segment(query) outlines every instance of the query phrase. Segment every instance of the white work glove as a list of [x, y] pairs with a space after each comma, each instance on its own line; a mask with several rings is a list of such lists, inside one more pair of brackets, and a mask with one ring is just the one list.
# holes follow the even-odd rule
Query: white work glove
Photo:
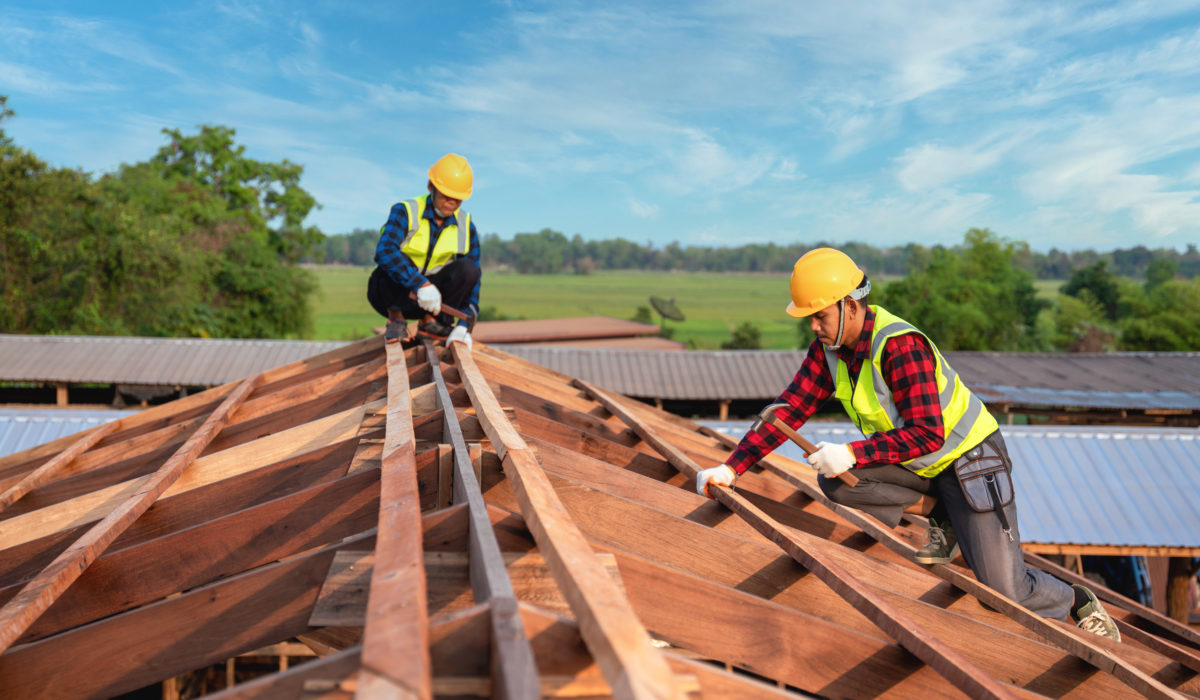
[[816, 468], [821, 476], [832, 478], [850, 469], [854, 464], [856, 459], [849, 445], [823, 442], [818, 442], [817, 450], [807, 457], [809, 464]]
[[436, 315], [440, 312], [442, 303], [439, 289], [431, 283], [428, 283], [417, 290], [417, 302], [420, 308], [431, 314]]
[[707, 490], [708, 483], [712, 483], [727, 486], [731, 486], [736, 476], [733, 469], [727, 465], [722, 464], [712, 468], [702, 470], [697, 474], [696, 483], [697, 493], [711, 498], [715, 498]]
[[465, 326], [460, 325], [456, 325], [447, 338], [447, 344], [455, 341], [459, 341], [465, 343], [469, 349], [472, 348], [472, 339], [469, 332]]

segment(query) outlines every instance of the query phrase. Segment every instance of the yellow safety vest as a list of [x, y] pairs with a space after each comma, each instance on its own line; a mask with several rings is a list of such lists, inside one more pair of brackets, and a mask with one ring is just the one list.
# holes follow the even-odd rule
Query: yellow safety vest
[[870, 361], [863, 361], [855, 384], [850, 381], [848, 366], [832, 350], [825, 349], [827, 363], [834, 378], [835, 396], [864, 435], [891, 430], [904, 424], [882, 375], [882, 353], [888, 339], [907, 333], [918, 333], [929, 342], [935, 357], [935, 372], [945, 436], [944, 445], [938, 450], [901, 463], [921, 476], [932, 478], [948, 466], [958, 457], [981, 442], [999, 427], [997, 422], [979, 399], [968, 389], [931, 341], [912, 325], [878, 306], [871, 305], [875, 318], [871, 336]]
[[459, 256], [467, 254], [470, 249], [470, 215], [461, 208], [454, 213], [455, 223], [447, 225], [440, 234], [432, 252], [429, 250], [430, 232], [430, 221], [423, 216], [429, 198], [428, 194], [403, 202], [408, 218], [408, 229], [401, 248], [402, 252], [411, 259], [424, 275], [432, 275]]

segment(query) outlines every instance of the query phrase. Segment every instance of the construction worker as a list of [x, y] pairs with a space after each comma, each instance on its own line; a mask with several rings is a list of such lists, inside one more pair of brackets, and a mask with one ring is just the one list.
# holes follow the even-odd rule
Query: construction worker
[[[963, 384], [933, 343], [921, 331], [879, 306], [865, 304], [871, 283], [847, 255], [832, 248], [818, 248], [803, 255], [795, 264], [790, 283], [791, 299], [787, 314], [808, 319], [815, 338], [798, 373], [776, 401], [787, 405], [774, 414], [787, 425], [799, 429], [827, 399], [838, 399], [865, 437], [847, 444], [819, 443], [807, 461], [819, 471], [818, 484], [831, 501], [862, 510], [894, 528], [905, 511], [930, 516], [925, 545], [913, 557], [921, 564], [949, 563], [959, 550], [979, 580], [1043, 617], [1074, 620], [1080, 628], [1119, 641], [1117, 626], [1091, 591], [1081, 585], [1071, 586], [1045, 572], [1025, 567], [1019, 538], [1015, 498], [1002, 508], [980, 512], [973, 508], [959, 482], [955, 467], [983, 459], [1012, 469], [998, 425], [981, 401]], [[731, 485], [736, 477], [786, 440], [777, 428], [767, 424], [747, 432], [724, 463], [698, 473], [697, 492], [706, 496], [708, 483]], [[851, 487], [837, 476], [853, 468], [858, 483]]]
[[[393, 205], [378, 242], [375, 257], [377, 265], [369, 278], [367, 294], [371, 306], [387, 319], [385, 341], [391, 343], [403, 339], [407, 332], [406, 318], [418, 320], [418, 334], [472, 344], [470, 332], [478, 313], [481, 273], [478, 234], [472, 217], [459, 207], [472, 194], [473, 172], [466, 158], [449, 152], [428, 169], [427, 194]], [[442, 311], [443, 304], [462, 312], [471, 321], [457, 320]]]

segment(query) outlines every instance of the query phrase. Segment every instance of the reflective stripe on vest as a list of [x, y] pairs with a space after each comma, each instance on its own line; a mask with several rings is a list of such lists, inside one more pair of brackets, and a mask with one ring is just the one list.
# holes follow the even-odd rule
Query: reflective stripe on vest
[[934, 344], [921, 331], [881, 307], [871, 306], [875, 319], [871, 337], [870, 362], [864, 361], [855, 384], [850, 381], [848, 367], [833, 351], [825, 350], [826, 360], [834, 380], [835, 396], [864, 435], [891, 430], [904, 424], [882, 374], [881, 365], [884, 346], [890, 338], [907, 333], [916, 333], [926, 340], [933, 351], [935, 359], [935, 371], [945, 438], [943, 446], [936, 451], [901, 463], [922, 477], [934, 477], [959, 456], [979, 443], [998, 428], [997, 422], [983, 404], [965, 385]]
[[455, 212], [456, 224], [447, 225], [441, 232], [431, 254], [429, 250], [430, 230], [430, 221], [423, 216], [429, 198], [428, 194], [403, 202], [408, 218], [408, 228], [401, 249], [425, 275], [434, 274], [457, 256], [465, 255], [469, 250], [470, 215], [461, 209]]

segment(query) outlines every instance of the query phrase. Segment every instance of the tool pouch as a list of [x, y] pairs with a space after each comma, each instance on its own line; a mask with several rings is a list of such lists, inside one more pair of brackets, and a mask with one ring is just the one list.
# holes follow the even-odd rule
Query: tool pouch
[[1014, 493], [1011, 478], [1011, 463], [1004, 451], [995, 445], [991, 435], [982, 442], [969, 450], [957, 459], [953, 465], [961, 488], [968, 503], [977, 512], [997, 511], [1002, 514], [1003, 508], [1012, 502]]

